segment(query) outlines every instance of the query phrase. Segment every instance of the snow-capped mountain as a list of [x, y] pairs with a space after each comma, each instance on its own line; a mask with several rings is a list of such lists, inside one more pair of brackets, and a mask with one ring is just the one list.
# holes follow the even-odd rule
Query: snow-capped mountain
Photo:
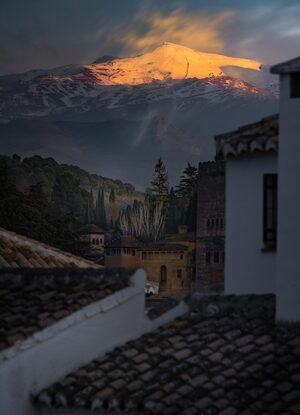
[[[7, 153], [14, 140], [26, 142], [31, 143], [32, 151], [36, 151], [33, 144], [41, 135], [51, 137], [55, 140], [70, 142], [76, 147], [92, 148], [93, 153], [106, 154], [112, 161], [122, 147], [118, 162], [127, 158], [131, 165], [133, 157], [152, 163], [155, 156], [165, 154], [167, 159], [172, 152], [172, 158], [180, 164], [184, 160], [210, 158], [213, 154], [212, 136], [270, 113], [276, 110], [278, 88], [276, 80], [262, 63], [252, 60], [196, 51], [186, 47], [170, 43], [165, 43], [151, 52], [128, 58], [100, 57], [93, 64], [72, 65], [46, 70], [32, 70], [22, 74], [0, 76], [0, 133], [7, 143], [3, 147]], [[99, 173], [113, 176], [112, 172], [99, 171]], [[114, 145], [110, 155], [109, 147], [113, 141]], [[127, 179], [135, 182], [130, 174]], [[51, 146], [51, 155], [56, 156]], [[26, 120], [25, 124], [18, 120]]]

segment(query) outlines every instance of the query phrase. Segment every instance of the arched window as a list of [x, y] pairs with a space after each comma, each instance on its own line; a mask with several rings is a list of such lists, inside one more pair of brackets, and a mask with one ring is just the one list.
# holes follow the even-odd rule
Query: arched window
[[160, 271], [160, 281], [165, 283], [167, 280], [167, 270], [166, 266], [162, 265], [164, 266], [161, 266]]
[[92, 239], [92, 244], [95, 245], [95, 238]]

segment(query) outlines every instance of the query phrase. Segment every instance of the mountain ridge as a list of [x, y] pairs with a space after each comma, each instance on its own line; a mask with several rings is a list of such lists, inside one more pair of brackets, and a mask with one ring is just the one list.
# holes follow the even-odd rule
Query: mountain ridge
[[[48, 70], [35, 70], [17, 75], [0, 76], [0, 153], [13, 154], [16, 150], [24, 156], [35, 153], [56, 158], [62, 162], [77, 164], [86, 169], [93, 164], [95, 171], [110, 177], [120, 177], [142, 188], [150, 181], [149, 175], [158, 157], [163, 157], [168, 166], [171, 184], [177, 181], [177, 177], [187, 160], [193, 163], [213, 158], [214, 154], [213, 136], [271, 114], [277, 111], [277, 81], [260, 62], [199, 52], [179, 45], [167, 43], [148, 53], [129, 58], [118, 58], [95, 64], [74, 64]], [[210, 63], [200, 70], [196, 64], [201, 57]], [[185, 54], [188, 54], [189, 67], [188, 72]], [[127, 74], [125, 69], [128, 64], [131, 69]], [[143, 170], [143, 175], [136, 173]]]

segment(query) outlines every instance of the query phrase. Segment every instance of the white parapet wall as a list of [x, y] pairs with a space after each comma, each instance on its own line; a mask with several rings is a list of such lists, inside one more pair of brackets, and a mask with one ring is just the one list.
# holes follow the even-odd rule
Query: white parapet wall
[[156, 319], [151, 321], [145, 314], [145, 293], [146, 273], [142, 270], [137, 270], [131, 278], [132, 285], [83, 308], [10, 348], [0, 353], [0, 415], [31, 415], [43, 413], [46, 408], [36, 407], [30, 400], [30, 396], [35, 394], [59, 380], [69, 373], [90, 362], [95, 358], [103, 355], [114, 348], [138, 337], [145, 333], [153, 330], [165, 323], [188, 311], [188, 306], [183, 302]]
[[275, 293], [276, 252], [263, 252], [263, 174], [277, 173], [277, 156], [275, 152], [263, 153], [244, 154], [237, 158], [228, 158], [226, 168], [226, 230], [225, 290], [225, 294], [260, 294]]
[[277, 299], [277, 319], [288, 321], [300, 321], [300, 261], [299, 257], [300, 237], [300, 222], [299, 218], [300, 206], [300, 193], [299, 189], [300, 169], [300, 97], [291, 98], [290, 83], [290, 74], [283, 74], [280, 78], [280, 112], [279, 118], [280, 126], [278, 172], [279, 179], [278, 188], [278, 238], [277, 261], [276, 289]]

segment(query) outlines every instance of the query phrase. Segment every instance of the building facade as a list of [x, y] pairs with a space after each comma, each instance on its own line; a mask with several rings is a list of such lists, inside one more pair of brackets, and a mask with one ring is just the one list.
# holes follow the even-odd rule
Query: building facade
[[223, 156], [226, 160], [226, 237], [225, 294], [263, 294], [275, 292], [276, 243], [271, 243], [269, 235], [265, 235], [265, 217], [271, 214], [265, 203], [265, 197], [264, 182], [268, 177], [272, 177], [277, 174], [278, 119], [278, 118], [275, 114], [259, 121], [242, 127], [234, 131], [216, 137], [217, 153]]
[[225, 224], [225, 163], [221, 160], [199, 163], [198, 193], [197, 216], [196, 262], [196, 283], [195, 287], [197, 291], [203, 292], [222, 291], [224, 283], [224, 269], [225, 253], [224, 246]]
[[168, 296], [190, 291], [194, 285], [194, 275], [195, 247], [194, 234], [181, 231], [177, 234], [171, 235], [167, 235], [164, 240], [153, 243], [142, 243], [130, 236], [126, 236], [118, 234], [111, 235], [105, 246], [105, 266], [109, 268], [116, 268], [120, 267], [129, 268], [143, 268], [146, 272], [148, 282], [153, 282], [159, 285], [159, 294], [163, 296]]

